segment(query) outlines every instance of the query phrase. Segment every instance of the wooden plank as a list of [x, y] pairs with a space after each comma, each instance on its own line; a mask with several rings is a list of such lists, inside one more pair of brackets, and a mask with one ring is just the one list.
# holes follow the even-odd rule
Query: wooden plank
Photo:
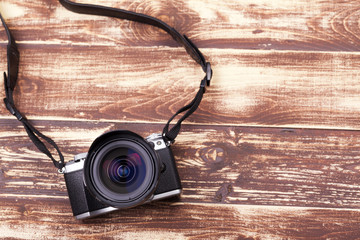
[[[21, 46], [21, 58], [19, 86], [15, 93], [15, 97], [18, 108], [30, 118], [38, 118], [65, 119], [69, 118], [137, 122], [164, 122], [181, 107], [194, 97], [204, 73], [198, 65], [181, 49], [170, 48], [104, 47], [84, 47], [45, 46], [41, 48], [31, 45]], [[360, 129], [360, 115], [359, 54], [340, 53], [252, 51], [207, 49], [206, 52], [213, 64], [214, 78], [198, 110], [186, 122], [197, 124], [238, 125], [296, 127], [325, 128]], [[6, 109], [1, 104], [0, 115], [8, 116]], [[6, 70], [6, 64], [3, 60], [0, 64], [0, 69]], [[5, 59], [5, 49], [0, 54], [1, 59]], [[0, 98], [4, 97], [4, 93], [0, 90]]]
[[189, 204], [169, 201], [149, 204], [135, 208], [114, 212], [98, 218], [81, 221], [74, 220], [69, 212], [70, 208], [65, 200], [50, 201], [45, 199], [12, 202], [14, 201], [4, 201], [0, 206], [0, 237], [5, 238], [29, 239], [156, 239], [286, 239], [357, 239], [360, 234], [359, 226], [360, 222], [360, 212], [352, 210], [304, 208], [260, 206], [250, 206], [215, 204]]
[[[211, 203], [321, 207], [352, 208], [360, 209], [360, 162], [359, 157], [360, 131], [341, 131], [261, 128], [184, 125], [182, 133], [173, 148], [183, 186], [182, 201], [188, 202]], [[0, 180], [0, 199], [26, 199], [30, 198], [49, 199], [65, 198], [67, 194], [63, 177], [57, 173], [50, 160], [36, 149], [27, 137], [25, 132], [15, 120], [0, 120], [2, 135], [0, 139]], [[55, 140], [63, 151], [67, 160], [71, 159], [75, 154], [86, 152], [92, 141], [103, 132], [118, 129], [128, 129], [139, 133], [144, 137], [152, 133], [161, 131], [162, 124], [125, 124], [98, 122], [65, 122], [35, 121], [36, 126]]]
[[[80, 2], [98, 4], [121, 8], [151, 15], [160, 18], [183, 33], [191, 37], [200, 47], [223, 48], [261, 49], [339, 51], [359, 51], [359, 30], [358, 26], [359, 10], [358, 1], [346, 0], [322, 1], [318, 0], [314, 1], [301, 0], [267, 1], [262, 0], [246, 1], [237, 1], [229, 0], [209, 2], [205, 0], [195, 1], [190, 0], [168, 1], [161, 0], [143, 1], [132, 1], [89, 0]], [[22, 1], [10, 1], [2, 2], [1, 9], [14, 32], [15, 38], [22, 42], [37, 44], [55, 44], [130, 45], [147, 46], [160, 45], [177, 46], [172, 40], [161, 31], [149, 26], [101, 17], [87, 16], [71, 13], [62, 7], [57, 0], [37, 1], [26, 0]]]
[[[80, 0], [137, 11], [158, 17], [189, 36], [201, 49], [213, 65], [215, 76], [198, 111], [188, 119], [173, 148], [184, 189], [181, 198], [158, 202], [80, 222], [72, 218], [63, 176], [58, 174], [50, 161], [33, 146], [21, 125], [0, 106], [0, 238], [41, 239], [237, 239], [359, 239], [360, 205], [360, 163], [359, 156], [360, 136], [359, 127], [359, 52], [359, 2], [349, 0], [317, 1], [266, 1], [262, 0], [209, 2], [205, 0], [154, 1], [140, 1]], [[65, 10], [57, 0], [1, 1], [0, 9], [18, 41], [21, 54], [20, 80], [15, 95], [18, 108], [30, 118], [41, 131], [53, 138], [60, 146], [68, 161], [75, 154], [86, 151], [93, 140], [105, 131], [120, 129], [129, 129], [145, 136], [162, 130], [163, 124], [175, 111], [193, 98], [203, 74], [200, 68], [162, 31], [149, 26], [101, 17], [79, 15]], [[2, 27], [0, 33], [0, 59], [5, 59], [6, 36]], [[6, 62], [0, 61], [0, 70], [6, 70]]]

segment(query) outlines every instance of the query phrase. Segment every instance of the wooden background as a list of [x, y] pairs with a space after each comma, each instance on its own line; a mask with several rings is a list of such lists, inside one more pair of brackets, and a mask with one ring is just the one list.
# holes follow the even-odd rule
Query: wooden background
[[[187, 120], [173, 148], [184, 189], [181, 198], [158, 202], [80, 222], [73, 218], [63, 177], [57, 173], [50, 160], [33, 146], [23, 128], [0, 104], [0, 239], [283, 239], [355, 239], [360, 237], [360, 2], [348, 0], [283, 0], [271, 1], [147, 0], [139, 1], [83, 0], [81, 1], [131, 10], [160, 18], [193, 40], [212, 64], [214, 72], [212, 83], [196, 113]], [[122, 20], [76, 14], [66, 10], [55, 0], [0, 1], [0, 9], [18, 43], [21, 56], [19, 84], [15, 92], [17, 106], [42, 132], [56, 141], [69, 161], [76, 153], [85, 152], [96, 137], [109, 130], [129, 129], [143, 136], [161, 131], [165, 122], [176, 110], [193, 98], [203, 74], [199, 66], [164, 31], [148, 26]], [[2, 27], [0, 33], [0, 70], [6, 71], [6, 35]]]

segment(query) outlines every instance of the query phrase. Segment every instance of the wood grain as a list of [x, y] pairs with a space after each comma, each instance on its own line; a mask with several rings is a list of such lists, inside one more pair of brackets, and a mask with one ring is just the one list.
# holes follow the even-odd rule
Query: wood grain
[[[98, 4], [130, 10], [160, 18], [183, 33], [187, 34], [201, 47], [222, 48], [294, 50], [347, 51], [359, 51], [359, 32], [358, 21], [360, 4], [354, 0], [312, 1], [301, 0], [268, 1], [261, 0], [247, 1], [212, 1], [202, 0], [198, 1], [186, 0], [172, 1], [158, 0], [134, 1], [89, 0], [77, 2]], [[170, 38], [160, 30], [140, 24], [115, 19], [111, 20], [107, 18], [82, 15], [71, 13], [62, 8], [56, 0], [42, 1], [25, 0], [20, 2], [8, 0], [1, 5], [1, 9], [10, 9], [4, 13], [14, 31], [15, 38], [22, 42], [37, 44], [69, 44], [114, 45], [149, 46], [160, 45], [177, 46]]]
[[[198, 110], [185, 123], [173, 149], [183, 186], [183, 193], [180, 199], [169, 199], [83, 221], [76, 221], [72, 215], [63, 176], [57, 173], [50, 160], [38, 151], [28, 138], [22, 126], [0, 105], [0, 239], [359, 239], [360, 210], [360, 162], [359, 53], [360, 43], [359, 32], [360, 3], [352, 0], [317, 1], [272, 1], [256, 0], [250, 1], [138, 0], [132, 1], [80, 0], [84, 2], [122, 8], [158, 17], [188, 36], [197, 44], [212, 64], [215, 75]], [[15, 95], [17, 106], [34, 124], [37, 128], [57, 142], [68, 161], [77, 153], [86, 152], [92, 141], [102, 133], [117, 129], [128, 129], [144, 136], [161, 131], [165, 122], [174, 112], [192, 99], [204, 74], [183, 49], [161, 30], [140, 24], [109, 18], [75, 14], [66, 10], [55, 0], [42, 1], [26, 0], [20, 1], [8, 0], [0, 2], [0, 10], [18, 42], [21, 55], [19, 82]], [[6, 71], [6, 35], [0, 28], [0, 70]]]
[[[138, 122], [163, 122], [194, 97], [204, 74], [199, 66], [187, 55], [183, 49], [122, 47], [100, 47], [84, 46], [80, 47], [44, 46], [40, 49], [31, 45], [21, 47], [21, 63], [18, 89], [15, 92], [15, 98], [20, 110], [30, 118], [39, 117], [50, 117], [54, 119], [64, 119], [68, 118]], [[360, 97], [360, 90], [358, 69], [360, 64], [358, 53], [286, 52], [229, 50], [205, 49], [214, 67], [214, 77], [197, 112], [186, 121], [196, 124], [236, 125], [356, 129], [360, 129]], [[0, 114], [8, 116], [7, 110], [1, 105]], [[6, 70], [6, 65], [2, 61], [1, 68]], [[5, 95], [1, 91], [0, 98]], [[89, 95], [92, 100], [89, 105]], [[4, 58], [5, 51], [1, 51]]]
[[[359, 157], [360, 135], [359, 131], [339, 131], [315, 130], [259, 128], [200, 126], [185, 125], [173, 148], [183, 186], [182, 202], [219, 203], [265, 205], [350, 208], [360, 208], [360, 187], [357, 183], [360, 179], [360, 162]], [[0, 198], [13, 199], [37, 197], [43, 199], [64, 198], [67, 194], [63, 179], [53, 168], [51, 161], [41, 154], [29, 141], [25, 132], [15, 120], [0, 120], [0, 125], [8, 136], [0, 140], [0, 157], [2, 177]], [[137, 132], [144, 137], [163, 128], [161, 124], [135, 124], [68, 122], [35, 121], [43, 133], [52, 137], [58, 142], [68, 161], [76, 154], [86, 152], [92, 141], [102, 132], [117, 129], [126, 129]], [[7, 143], [8, 139], [12, 139], [11, 143]]]
[[111, 213], [104, 217], [92, 219], [81, 222], [72, 218], [69, 205], [66, 200], [45, 201], [20, 200], [16, 202], [3, 201], [0, 207], [1, 233], [4, 238], [31, 239], [37, 239], [41, 238], [52, 239], [169, 239], [276, 239], [290, 238], [295, 239], [357, 239], [360, 233], [358, 226], [360, 222], [360, 211], [354, 211], [335, 209], [300, 208], [286, 207], [256, 206], [197, 204], [180, 203], [172, 201], [153, 203], [135, 208]]

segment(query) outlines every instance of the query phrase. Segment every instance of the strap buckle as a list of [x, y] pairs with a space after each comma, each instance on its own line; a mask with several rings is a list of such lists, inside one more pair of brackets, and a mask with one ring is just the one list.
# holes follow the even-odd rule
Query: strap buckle
[[211, 65], [208, 61], [206, 64], [206, 75], [202, 81], [201, 80], [200, 88], [202, 88], [204, 93], [206, 92], [206, 86], [210, 86], [210, 83], [212, 78], [213, 72], [211, 66]]
[[165, 133], [164, 134], [163, 132], [162, 137], [167, 147], [170, 147], [175, 141], [176, 140], [171, 140], [167, 137]]
[[207, 62], [206, 65], [206, 69], [207, 67], [206, 72], [206, 82], [207, 86], [210, 86], [210, 82], [212, 78], [213, 74], [213, 73], [210, 62]]

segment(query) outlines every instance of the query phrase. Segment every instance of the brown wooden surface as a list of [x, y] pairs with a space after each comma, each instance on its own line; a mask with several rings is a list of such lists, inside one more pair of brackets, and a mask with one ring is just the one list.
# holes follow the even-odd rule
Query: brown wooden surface
[[[158, 17], [192, 38], [213, 65], [214, 78], [198, 110], [186, 122], [173, 148], [183, 186], [183, 193], [180, 199], [171, 199], [113, 213], [81, 222], [73, 219], [63, 176], [57, 173], [51, 162], [33, 146], [21, 125], [0, 105], [0, 238], [13, 239], [285, 239], [360, 239], [360, 96], [360, 38], [360, 3], [356, 1], [266, 1], [262, 0], [246, 1], [197, 1], [191, 0], [171, 1], [157, 0], [135, 1], [85, 0], [80, 2], [95, 3], [136, 11]], [[67, 11], [55, 0], [35, 0], [13, 1], [0, 1], [0, 10], [18, 42], [21, 55], [19, 82], [15, 95], [17, 106], [42, 132], [56, 141], [69, 161], [75, 154], [86, 151], [93, 140], [104, 132], [117, 129], [128, 129], [145, 136], [162, 130], [164, 124], [175, 111], [193, 98], [203, 74], [199, 66], [161, 30], [136, 23], [103, 17], [80, 15]], [[0, 70], [6, 71], [6, 36], [2, 27], [0, 33]]]

